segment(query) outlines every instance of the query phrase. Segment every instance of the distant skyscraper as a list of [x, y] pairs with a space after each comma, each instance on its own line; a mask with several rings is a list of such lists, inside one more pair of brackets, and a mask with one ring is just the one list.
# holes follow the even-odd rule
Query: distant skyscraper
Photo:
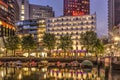
[[90, 13], [90, 1], [88, 0], [64, 0], [64, 16], [73, 16], [86, 15]]
[[120, 0], [108, 0], [108, 22], [109, 30], [113, 29], [112, 28], [112, 27], [117, 26], [120, 22]]
[[19, 19], [22, 20], [28, 20], [29, 18], [29, 0], [17, 0], [17, 1], [19, 5], [20, 12], [19, 15]]

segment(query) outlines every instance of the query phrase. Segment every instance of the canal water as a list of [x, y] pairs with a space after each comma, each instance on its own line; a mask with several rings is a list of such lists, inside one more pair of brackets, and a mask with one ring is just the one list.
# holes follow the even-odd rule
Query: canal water
[[105, 71], [104, 69], [100, 69], [98, 74], [98, 70], [97, 68], [93, 68], [92, 70], [87, 69], [73, 68], [53, 68], [55, 67], [49, 68], [45, 67], [41, 68], [37, 68], [33, 67], [34, 68], [23, 67], [25, 68], [19, 67], [12, 68], [8, 67], [0, 67], [0, 80], [116, 80], [120, 80], [120, 75], [119, 71], [113, 71], [113, 72], [108, 74], [109, 78], [107, 79], [105, 77]]

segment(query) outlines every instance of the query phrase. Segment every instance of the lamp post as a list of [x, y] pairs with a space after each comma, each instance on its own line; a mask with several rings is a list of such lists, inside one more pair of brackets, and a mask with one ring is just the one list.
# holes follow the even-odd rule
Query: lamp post
[[[2, 25], [2, 21], [0, 21], [0, 36], [2, 36], [2, 32], [1, 29]], [[0, 47], [0, 52], [3, 52], [4, 51], [4, 47], [3, 49], [1, 44]]]

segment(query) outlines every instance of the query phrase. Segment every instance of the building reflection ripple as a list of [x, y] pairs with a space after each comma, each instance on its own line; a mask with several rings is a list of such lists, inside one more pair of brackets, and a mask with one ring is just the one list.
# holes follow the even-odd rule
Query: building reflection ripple
[[[25, 68], [17, 67], [12, 68], [8, 67], [0, 67], [0, 80], [64, 80], [62, 79], [67, 80], [104, 80], [105, 76], [105, 72], [104, 69], [100, 69], [100, 74], [99, 78], [97, 74], [98, 73], [97, 68], [93, 68], [90, 72], [90, 70], [85, 70], [74, 68], [63, 68], [65, 69], [59, 68], [33, 68], [23, 67]], [[120, 73], [117, 74], [113, 73], [113, 79], [111, 80], [116, 80], [120, 79]]]

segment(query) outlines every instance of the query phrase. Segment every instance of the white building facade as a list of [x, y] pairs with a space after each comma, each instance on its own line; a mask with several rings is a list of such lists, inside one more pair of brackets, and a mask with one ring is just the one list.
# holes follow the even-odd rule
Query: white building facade
[[78, 50], [78, 51], [83, 49], [81, 45], [80, 44], [80, 34], [85, 32], [88, 31], [93, 30], [91, 31], [96, 31], [96, 14], [93, 14], [91, 15], [75, 16], [68, 16], [53, 18], [49, 18], [46, 20], [47, 28], [47, 33], [51, 33], [56, 35], [57, 38], [60, 38], [61, 34], [62, 36], [66, 34], [73, 36], [70, 38], [72, 38], [73, 42], [73, 50]]

